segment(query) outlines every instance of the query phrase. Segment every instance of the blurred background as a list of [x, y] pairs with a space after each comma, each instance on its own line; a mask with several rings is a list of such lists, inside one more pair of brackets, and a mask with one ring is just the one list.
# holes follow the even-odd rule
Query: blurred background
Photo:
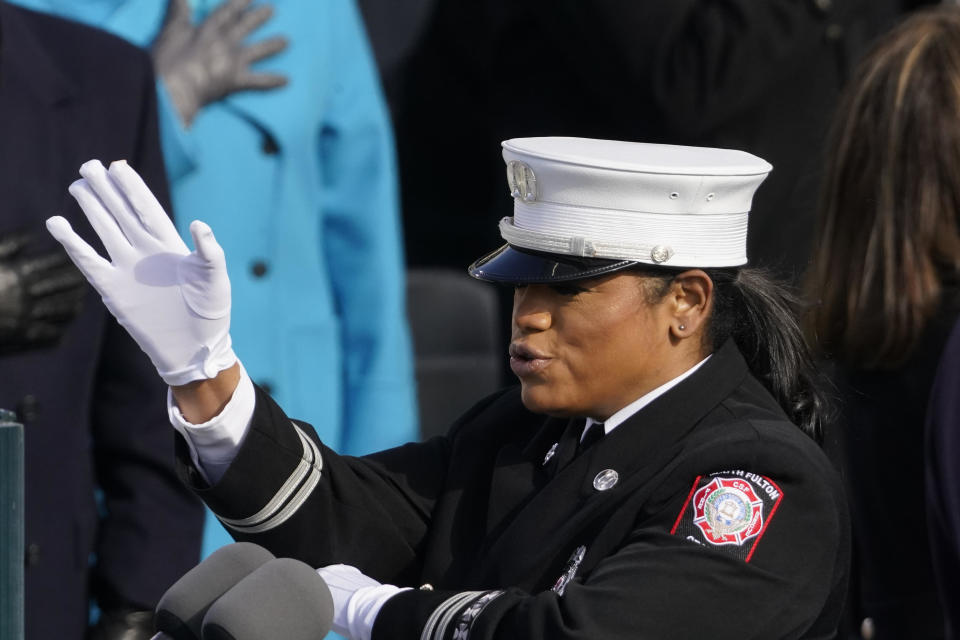
[[[64, 190], [88, 157], [130, 157], [164, 201], [182, 233], [194, 217], [211, 223], [226, 250], [235, 292], [233, 338], [253, 379], [339, 451], [358, 455], [413, 439], [439, 435], [471, 403], [512, 380], [506, 357], [512, 293], [470, 280], [465, 266], [501, 245], [496, 223], [512, 213], [499, 142], [527, 136], [572, 136], [734, 148], [757, 154], [775, 167], [752, 205], [748, 246], [750, 260], [801, 288], [814, 256], [827, 169], [838, 149], [827, 144], [844, 90], [864, 79], [859, 63], [898, 23], [935, 2], [881, 0], [395, 0], [46, 0], [0, 0], [0, 191], [0, 406], [15, 410], [27, 433], [27, 638], [146, 638], [144, 616], [170, 579], [141, 586], [159, 570], [133, 562], [151, 531], [182, 542], [153, 554], [173, 574], [230, 540], [208, 512], [201, 549], [199, 507], [174, 484], [172, 436], [155, 382], [138, 382], [145, 365], [48, 241], [33, 244], [44, 218], [60, 211], [84, 224]], [[849, 479], [849, 457], [872, 451], [878, 469], [901, 464], [914, 479], [897, 485], [915, 504], [906, 541], [872, 544], [875, 529], [906, 524], [860, 519], [857, 563], [843, 638], [948, 638], [923, 525], [923, 413], [936, 365], [957, 312], [950, 308], [925, 353], [912, 428], [901, 424], [908, 446], [875, 446], [845, 438], [841, 420], [826, 436], [825, 448]], [[119, 401], [131, 383], [157, 406], [137, 405], [139, 437], [117, 437], [132, 419]], [[861, 478], [851, 480], [852, 501], [864, 505], [892, 495]], [[837, 383], [837, 397], [862, 393], [838, 363], [825, 356], [824, 368]], [[88, 451], [60, 477], [50, 473], [54, 448], [64, 460]], [[78, 496], [65, 501], [63, 486], [75, 487]], [[96, 366], [72, 371], [79, 358]], [[68, 432], [81, 442], [62, 446]]]

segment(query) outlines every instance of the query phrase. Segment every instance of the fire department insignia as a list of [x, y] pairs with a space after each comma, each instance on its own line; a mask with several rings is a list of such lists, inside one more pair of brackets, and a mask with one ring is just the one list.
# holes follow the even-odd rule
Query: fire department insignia
[[684, 537], [694, 543], [720, 548], [749, 562], [758, 543], [779, 505], [782, 498], [782, 491], [770, 478], [742, 470], [735, 470], [697, 477], [671, 533]]

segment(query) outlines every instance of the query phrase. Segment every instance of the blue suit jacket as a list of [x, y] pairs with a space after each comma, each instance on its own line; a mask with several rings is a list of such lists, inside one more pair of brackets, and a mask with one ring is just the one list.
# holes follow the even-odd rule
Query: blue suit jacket
[[[0, 358], [0, 406], [18, 410], [25, 425], [26, 465], [26, 628], [28, 640], [78, 639], [84, 636], [89, 609], [88, 587], [102, 603], [123, 602], [143, 607], [152, 606], [169, 585], [199, 560], [203, 508], [185, 489], [172, 470], [173, 433], [166, 420], [164, 386], [147, 357], [109, 315], [98, 296], [91, 288], [80, 315], [71, 323], [59, 346]], [[0, 3], [0, 235], [17, 229], [37, 233], [40, 251], [60, 250], [43, 226], [45, 218], [59, 212], [89, 241], [95, 236], [67, 190], [83, 160], [129, 157], [164, 201], [168, 198], [157, 132], [153, 74], [148, 57], [120, 39], [83, 26]], [[95, 487], [101, 488], [103, 517], [95, 500]]]

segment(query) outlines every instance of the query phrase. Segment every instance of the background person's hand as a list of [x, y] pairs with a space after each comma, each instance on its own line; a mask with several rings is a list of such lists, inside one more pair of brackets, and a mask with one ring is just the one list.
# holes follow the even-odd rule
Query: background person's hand
[[149, 640], [154, 637], [154, 627], [153, 622], [154, 614], [153, 610], [138, 610], [130, 608], [119, 608], [102, 610], [97, 623], [87, 634], [87, 640]]
[[70, 186], [70, 192], [77, 200], [110, 256], [111, 261], [104, 259], [73, 231], [66, 219], [56, 216], [47, 220], [48, 230], [64, 247], [71, 259], [101, 295], [106, 306], [150, 358], [165, 381], [172, 386], [213, 378], [236, 362], [229, 334], [231, 298], [224, 254], [206, 223], [195, 221], [189, 226], [197, 251], [191, 252], [180, 238], [172, 222], [138, 174], [123, 161], [112, 162], [109, 173], [97, 159], [82, 165], [79, 173], [84, 177]]
[[83, 300], [88, 291], [86, 281], [61, 250], [40, 253], [28, 251], [33, 239], [28, 233], [14, 232], [0, 236], [0, 353], [6, 354], [54, 345], [82, 308]]
[[274, 55], [286, 48], [287, 40], [279, 35], [249, 45], [244, 42], [250, 34], [270, 19], [274, 9], [269, 5], [258, 5], [250, 9], [251, 0], [226, 0], [198, 26], [193, 24], [188, 0], [169, 0], [164, 24], [152, 47], [152, 53], [156, 74], [161, 78], [183, 122], [189, 127], [197, 113], [203, 106], [236, 92], [246, 90], [269, 90], [284, 86], [288, 79], [281, 74], [253, 72], [250, 67], [256, 62]]

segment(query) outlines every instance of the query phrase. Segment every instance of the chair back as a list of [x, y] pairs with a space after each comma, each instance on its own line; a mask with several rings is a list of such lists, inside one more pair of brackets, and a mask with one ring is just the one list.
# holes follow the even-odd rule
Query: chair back
[[506, 348], [500, 337], [497, 293], [491, 285], [474, 280], [464, 272], [446, 268], [411, 268], [407, 273], [407, 306], [413, 341], [420, 420], [421, 439], [445, 433], [454, 420], [481, 398], [502, 386], [502, 361], [506, 356]]

